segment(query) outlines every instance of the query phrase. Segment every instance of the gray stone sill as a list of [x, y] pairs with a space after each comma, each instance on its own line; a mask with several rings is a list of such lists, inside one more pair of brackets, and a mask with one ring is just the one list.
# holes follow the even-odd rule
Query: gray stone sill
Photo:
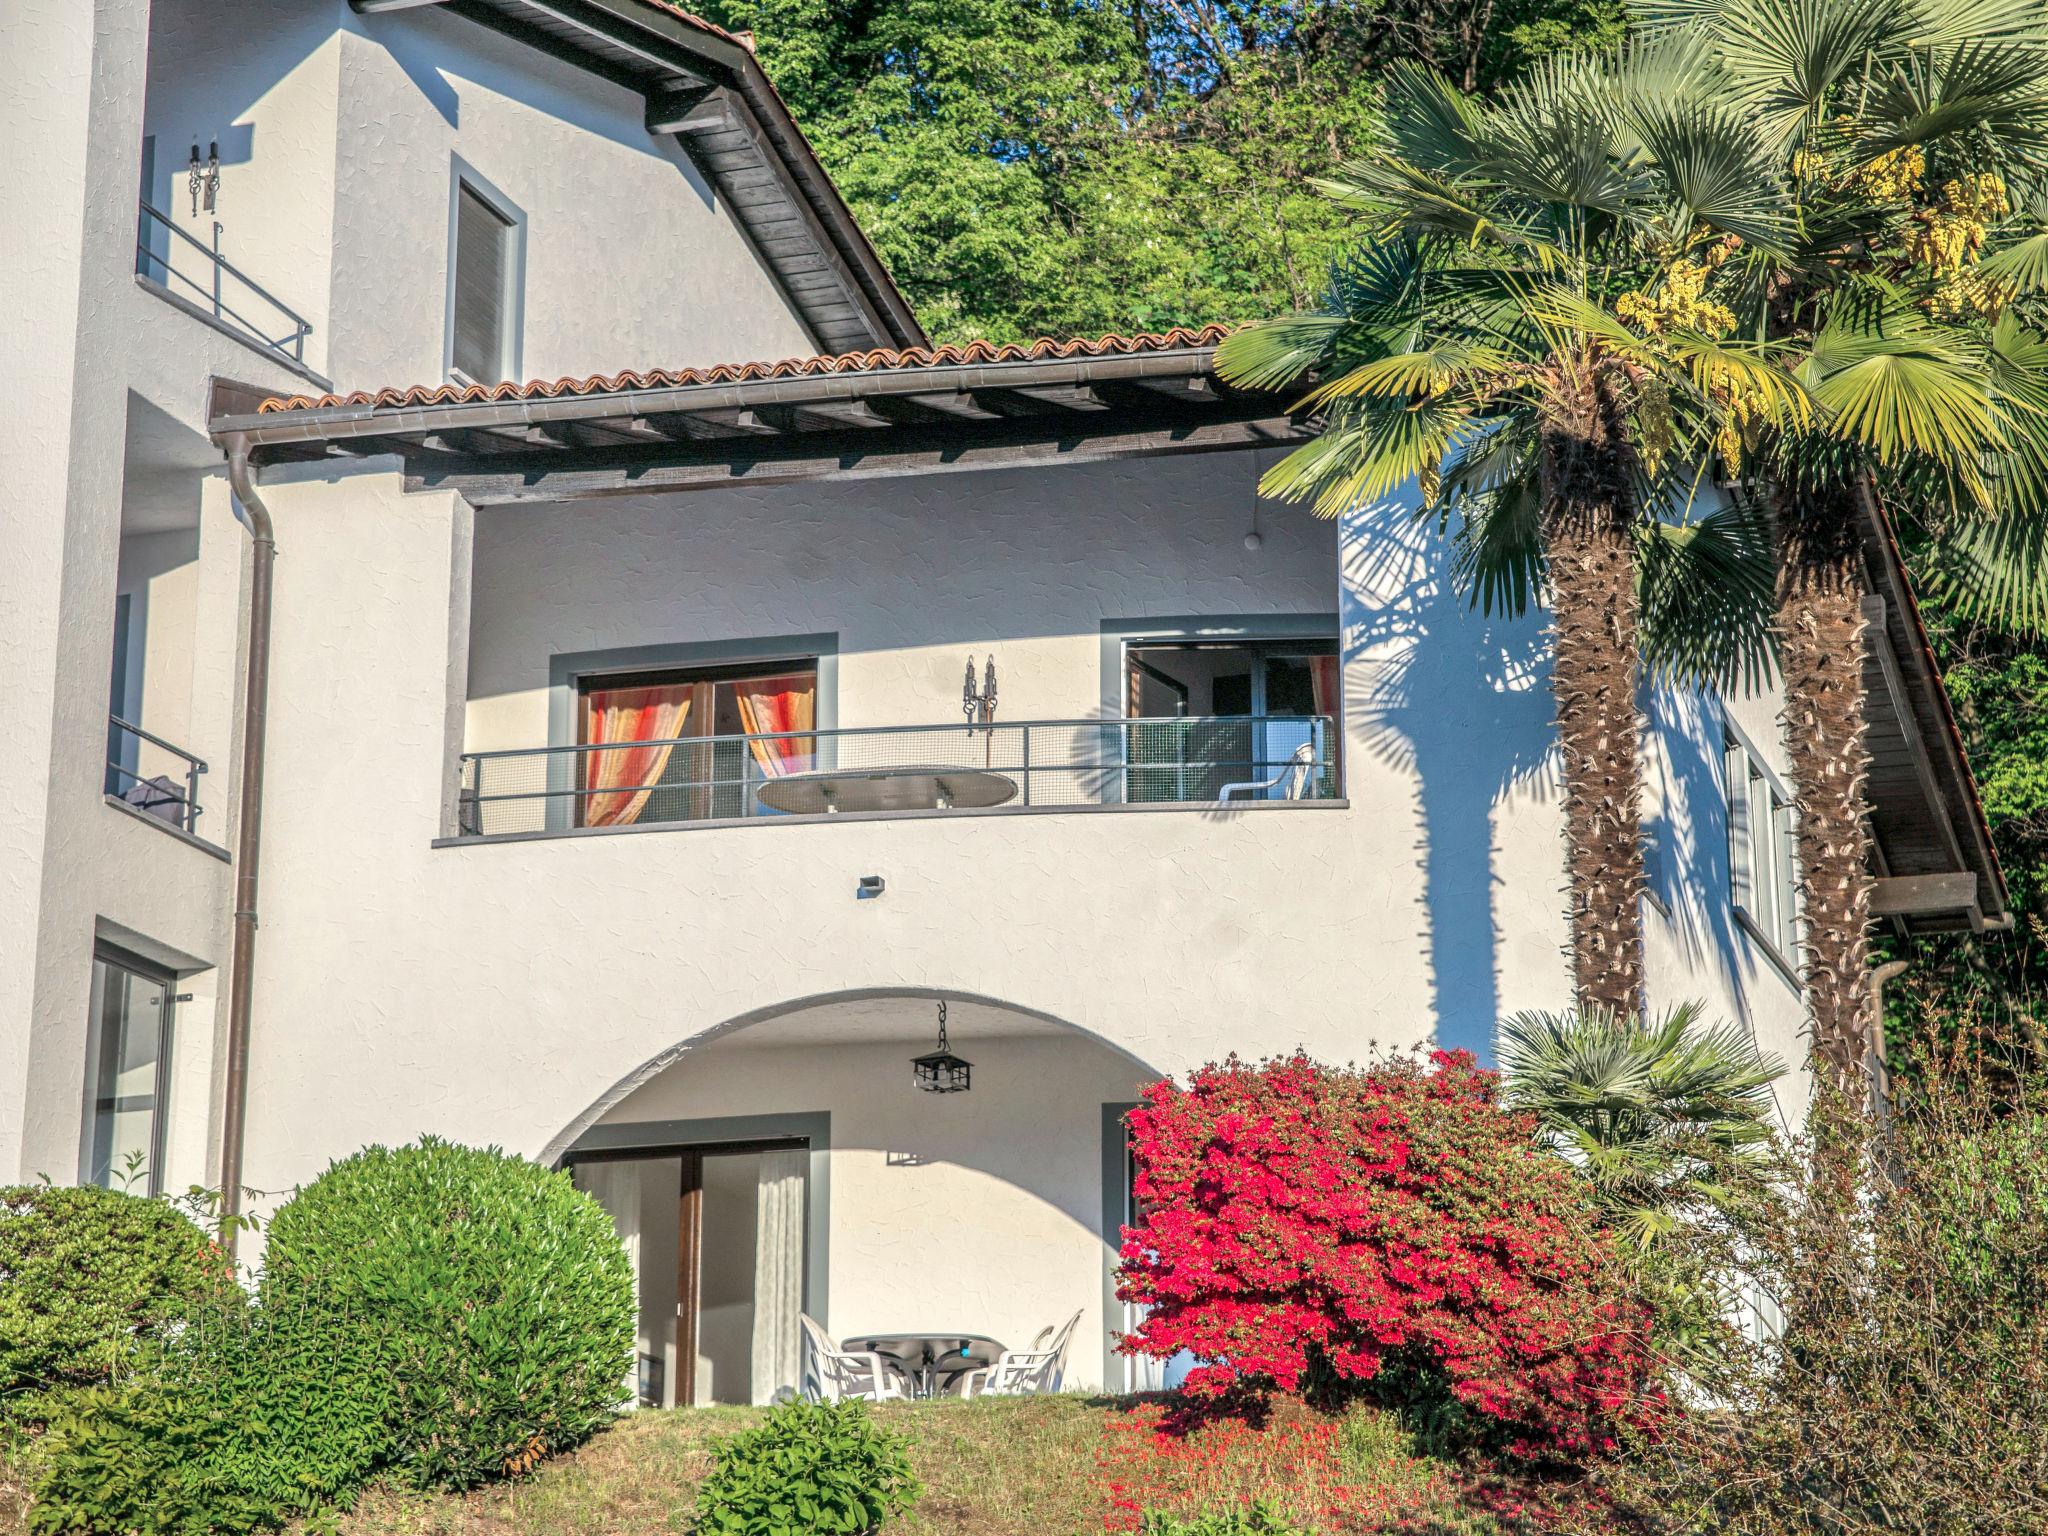
[[104, 800], [109, 807], [138, 820], [177, 840], [226, 863], [231, 861], [230, 853], [217, 845], [158, 817], [143, 811], [112, 795], [104, 795]]
[[469, 848], [549, 840], [701, 831], [711, 829], [792, 827], [865, 822], [942, 819], [952, 821], [993, 817], [1176, 814], [1201, 814], [1213, 819], [1233, 819], [1242, 815], [1349, 810], [1348, 798], [1312, 800], [1263, 800], [1225, 805], [1219, 802], [1173, 802], [1071, 806], [1006, 806], [977, 809], [847, 812], [806, 815], [778, 815], [663, 822], [619, 826], [571, 828], [436, 838], [431, 845], [436, 848]]

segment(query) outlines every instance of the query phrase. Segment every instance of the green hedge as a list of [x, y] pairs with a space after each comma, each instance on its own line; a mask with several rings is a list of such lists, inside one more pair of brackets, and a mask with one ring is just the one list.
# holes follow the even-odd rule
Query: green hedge
[[269, 1225], [263, 1275], [253, 1304], [241, 1304], [239, 1291], [200, 1311], [129, 1381], [83, 1394], [41, 1444], [33, 1524], [42, 1532], [132, 1531], [195, 1533], [279, 1526], [298, 1514], [349, 1504], [366, 1478], [386, 1469], [417, 1485], [461, 1488], [530, 1469], [540, 1458], [583, 1439], [615, 1413], [634, 1351], [634, 1277], [608, 1214], [562, 1175], [502, 1153], [429, 1140], [397, 1150], [375, 1147], [336, 1163], [279, 1210]]
[[94, 1187], [43, 1187], [0, 1187], [0, 1434], [40, 1427], [69, 1393], [109, 1383], [131, 1370], [193, 1306], [236, 1289], [226, 1259], [195, 1224], [165, 1202]]

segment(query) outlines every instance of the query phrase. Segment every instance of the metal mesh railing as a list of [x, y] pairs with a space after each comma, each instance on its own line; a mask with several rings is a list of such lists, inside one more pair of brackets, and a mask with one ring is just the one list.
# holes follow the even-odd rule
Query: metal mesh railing
[[1111, 804], [1206, 804], [1335, 798], [1339, 792], [1330, 716], [1069, 720], [860, 728], [465, 753], [460, 761], [459, 835], [486, 837], [597, 826], [724, 820], [786, 813], [781, 809], [899, 810], [969, 806], [1078, 807]]

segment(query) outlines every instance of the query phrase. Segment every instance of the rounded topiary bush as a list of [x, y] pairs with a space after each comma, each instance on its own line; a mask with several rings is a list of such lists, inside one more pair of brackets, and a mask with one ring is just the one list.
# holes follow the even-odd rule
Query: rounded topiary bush
[[217, 1246], [189, 1219], [165, 1202], [94, 1187], [43, 1187], [0, 1187], [0, 1428], [38, 1428], [65, 1394], [112, 1381], [196, 1306], [234, 1289], [231, 1267]]
[[632, 1359], [635, 1328], [635, 1280], [609, 1215], [568, 1178], [494, 1149], [472, 1149], [430, 1138], [397, 1150], [374, 1146], [336, 1163], [277, 1211], [270, 1225], [259, 1301], [311, 1337], [332, 1339], [335, 1358], [353, 1361], [345, 1391], [373, 1394], [387, 1429], [383, 1461], [420, 1485], [461, 1488], [528, 1468], [541, 1457], [589, 1436], [615, 1413]]

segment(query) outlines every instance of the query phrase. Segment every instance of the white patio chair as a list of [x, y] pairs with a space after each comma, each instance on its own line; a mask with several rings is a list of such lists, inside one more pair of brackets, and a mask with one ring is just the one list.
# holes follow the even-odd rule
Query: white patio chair
[[908, 1384], [899, 1368], [876, 1352], [850, 1352], [839, 1349], [816, 1322], [806, 1314], [799, 1314], [804, 1337], [803, 1394], [815, 1401], [834, 1403], [856, 1398], [876, 1402], [909, 1398]]
[[1082, 1314], [1079, 1310], [1062, 1325], [1041, 1330], [1030, 1349], [1005, 1351], [993, 1365], [962, 1378], [960, 1395], [964, 1398], [979, 1396], [1027, 1395], [1058, 1392], [1063, 1385], [1064, 1365], [1072, 1335]]
[[1304, 799], [1314, 771], [1316, 751], [1313, 741], [1304, 741], [1291, 754], [1290, 761], [1268, 780], [1234, 782], [1223, 786], [1218, 795], [1219, 801], [1228, 802], [1242, 793], [1245, 798], [1256, 798], [1288, 781], [1283, 797], [1289, 800]]

